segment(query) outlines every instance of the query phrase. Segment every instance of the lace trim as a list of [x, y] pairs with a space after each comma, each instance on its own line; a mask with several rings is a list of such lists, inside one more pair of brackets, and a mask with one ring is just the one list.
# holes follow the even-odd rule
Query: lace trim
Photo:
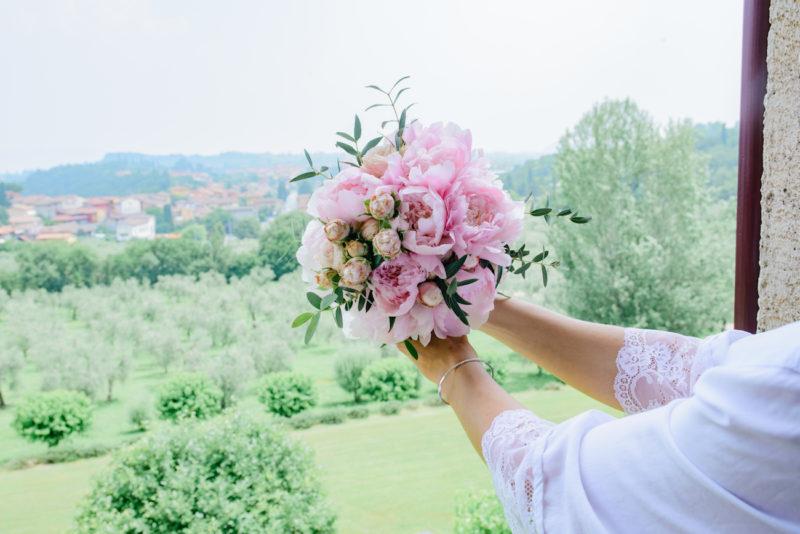
[[629, 414], [635, 413], [664, 405], [675, 399], [688, 396], [694, 383], [699, 375], [697, 367], [692, 373], [693, 362], [700, 343], [699, 339], [671, 333], [631, 328], [627, 328], [624, 334], [624, 343], [617, 356], [617, 373], [614, 383], [615, 396], [624, 411]]
[[537, 523], [541, 524], [541, 455], [545, 437], [556, 424], [542, 419], [527, 410], [520, 409], [505, 411], [496, 417], [482, 438], [481, 443], [484, 457], [491, 473], [496, 493], [503, 507], [511, 531], [515, 534], [531, 532], [537, 530]]

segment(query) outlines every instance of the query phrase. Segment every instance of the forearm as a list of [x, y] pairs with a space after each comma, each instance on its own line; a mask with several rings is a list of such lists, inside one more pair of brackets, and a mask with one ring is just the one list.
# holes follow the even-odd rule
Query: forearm
[[624, 341], [624, 329], [619, 327], [586, 322], [573, 319], [517, 299], [497, 299], [489, 321], [483, 326], [482, 330], [522, 355], [559, 377], [572, 386], [600, 401], [617, 408], [619, 404], [615, 398], [613, 385], [616, 374], [616, 356]]
[[458, 368], [449, 375], [443, 385], [443, 396], [451, 405], [475, 450], [483, 457], [483, 452], [481, 446], [481, 439], [490, 426], [497, 415], [504, 411], [525, 408], [498, 385], [480, 363], [468, 363]]

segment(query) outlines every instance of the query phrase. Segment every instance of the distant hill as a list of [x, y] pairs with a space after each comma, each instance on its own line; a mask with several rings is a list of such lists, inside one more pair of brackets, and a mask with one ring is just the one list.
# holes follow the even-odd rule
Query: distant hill
[[[738, 145], [739, 129], [738, 124], [728, 128], [723, 122], [695, 124], [697, 150], [708, 159], [709, 184], [717, 198], [726, 199], [735, 198], [737, 191], [738, 163]], [[518, 198], [523, 198], [532, 193], [538, 197], [552, 192], [556, 186], [551, 171], [555, 160], [555, 155], [551, 154], [528, 160], [500, 176], [507, 188], [515, 193]]]

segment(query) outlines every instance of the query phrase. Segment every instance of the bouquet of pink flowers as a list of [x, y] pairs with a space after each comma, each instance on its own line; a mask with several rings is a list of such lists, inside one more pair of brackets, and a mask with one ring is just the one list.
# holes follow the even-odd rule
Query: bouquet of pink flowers
[[[482, 155], [474, 156], [470, 132], [452, 124], [435, 123], [427, 127], [416, 121], [406, 124], [408, 107], [399, 111], [395, 103], [404, 89], [397, 89], [403, 78], [389, 92], [370, 85], [387, 96], [395, 117], [396, 130], [389, 136], [376, 137], [360, 149], [361, 123], [356, 115], [353, 134], [337, 132], [342, 139], [337, 145], [354, 158], [335, 177], [325, 166], [317, 169], [306, 151], [311, 170], [296, 177], [295, 181], [321, 175], [329, 178], [312, 193], [307, 212], [314, 217], [305, 230], [297, 256], [305, 280], [314, 286], [307, 296], [315, 311], [301, 314], [293, 322], [294, 328], [307, 323], [306, 342], [312, 337], [322, 313], [330, 311], [347, 336], [387, 343], [405, 342], [410, 354], [416, 355], [411, 339], [427, 344], [433, 335], [441, 338], [464, 335], [485, 323], [493, 307], [496, 290], [504, 269], [522, 274], [534, 263], [540, 263], [546, 284], [545, 250], [529, 261], [524, 246], [515, 251], [511, 246], [523, 231], [524, 202], [512, 200]], [[589, 219], [561, 209], [559, 215], [572, 215], [573, 222], [585, 222]], [[538, 209], [536, 215], [549, 216], [550, 207]]]

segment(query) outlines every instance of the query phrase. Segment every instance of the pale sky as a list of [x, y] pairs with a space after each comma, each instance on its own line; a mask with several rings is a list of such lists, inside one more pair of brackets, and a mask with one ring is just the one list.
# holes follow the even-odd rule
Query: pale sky
[[137, 0], [3, 0], [0, 4], [0, 171], [13, 171], [98, 159], [110, 151], [211, 154], [223, 151], [298, 152], [302, 149], [333, 151], [335, 130], [351, 129], [353, 113], [360, 112], [369, 134], [383, 117], [381, 110], [361, 112], [379, 96], [362, 87], [367, 84], [390, 85], [394, 79], [410, 73], [415, 116], [424, 122], [450, 120], [472, 130], [476, 146], [494, 151], [537, 152], [551, 151], [561, 134], [599, 99], [631, 97], [660, 121], [676, 118], [733, 123], [738, 119], [742, 14], [742, 0], [489, 0], [317, 1], [281, 0]]

